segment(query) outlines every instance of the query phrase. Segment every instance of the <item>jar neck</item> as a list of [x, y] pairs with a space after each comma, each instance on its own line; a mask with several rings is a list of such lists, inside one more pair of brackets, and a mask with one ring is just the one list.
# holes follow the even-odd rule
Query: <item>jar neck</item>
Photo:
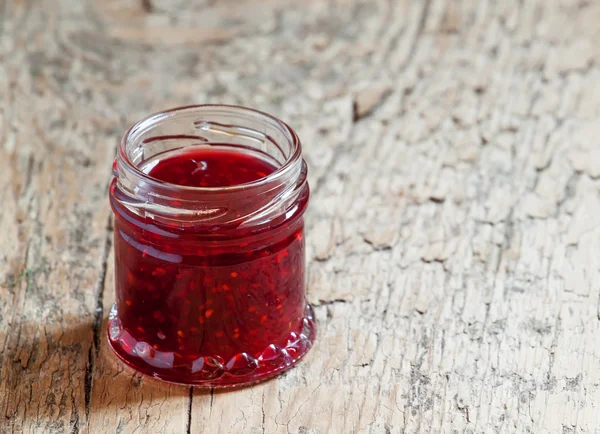
[[[122, 138], [113, 169], [115, 181], [111, 190], [111, 201], [113, 206], [144, 220], [162, 227], [185, 229], [227, 228], [232, 227], [257, 231], [264, 227], [302, 215], [308, 199], [307, 166], [301, 155], [300, 141], [294, 131], [284, 123], [265, 114], [249, 109], [226, 106], [196, 106], [177, 109], [152, 116], [134, 125]], [[157, 139], [166, 132], [171, 133], [168, 146], [172, 146], [176, 149], [215, 142], [224, 131], [229, 141], [247, 149], [249, 142], [259, 152], [276, 161], [276, 157], [280, 158], [279, 167], [272, 173], [254, 182], [224, 187], [189, 187], [164, 182], [150, 176], [141, 169], [147, 156], [162, 149], [156, 146]]]

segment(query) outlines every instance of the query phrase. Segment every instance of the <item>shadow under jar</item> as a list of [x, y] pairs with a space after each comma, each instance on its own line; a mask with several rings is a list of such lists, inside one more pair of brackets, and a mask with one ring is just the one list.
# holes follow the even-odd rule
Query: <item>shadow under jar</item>
[[250, 109], [232, 106], [206, 105], [178, 108], [153, 115], [134, 125], [122, 138], [113, 169], [114, 177], [110, 189], [110, 202], [115, 215], [114, 230], [116, 302], [109, 316], [108, 335], [113, 349], [122, 360], [140, 372], [171, 382], [211, 387], [242, 385], [266, 379], [292, 366], [308, 351], [315, 337], [315, 324], [312, 311], [305, 298], [305, 257], [303, 218], [309, 195], [306, 166], [298, 137], [290, 127], [269, 115]]

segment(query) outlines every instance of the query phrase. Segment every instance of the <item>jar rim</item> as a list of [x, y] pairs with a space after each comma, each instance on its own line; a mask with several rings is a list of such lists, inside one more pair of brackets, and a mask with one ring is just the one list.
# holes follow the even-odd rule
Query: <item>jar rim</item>
[[[291, 172], [296, 170], [296, 162], [302, 159], [302, 153], [301, 142], [295, 131], [285, 122], [265, 112], [244, 106], [221, 104], [199, 104], [176, 107], [154, 113], [133, 124], [122, 136], [119, 143], [119, 160], [124, 164], [125, 168], [141, 178], [150, 186], [156, 186], [167, 191], [184, 191], [192, 193], [223, 193], [227, 192], [232, 193], [263, 186], [278, 180], [287, 178]], [[228, 109], [263, 117], [275, 123], [287, 137], [291, 146], [291, 152], [280, 167], [262, 178], [249, 182], [228, 186], [213, 187], [193, 186], [188, 186], [172, 183], [155, 178], [147, 174], [132, 162], [127, 152], [127, 145], [136, 138], [135, 134], [144, 132], [149, 127], [171, 117], [193, 113], [199, 109]]]

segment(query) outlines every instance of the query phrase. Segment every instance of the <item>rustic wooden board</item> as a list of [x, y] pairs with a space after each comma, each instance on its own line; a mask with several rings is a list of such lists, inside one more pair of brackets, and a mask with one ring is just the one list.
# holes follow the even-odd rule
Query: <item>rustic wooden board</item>
[[[598, 432], [600, 397], [600, 142], [599, 2], [580, 0], [493, 1], [489, 0], [199, 0], [0, 0], [0, 432], [313, 433]], [[129, 124], [149, 113], [168, 107], [202, 102], [243, 104], [268, 111], [288, 121], [303, 139], [313, 196], [307, 217], [309, 293], [319, 321], [318, 342], [299, 367], [263, 385], [231, 392], [190, 390], [145, 379], [120, 364], [107, 347], [104, 332], [107, 312], [113, 300], [111, 222], [106, 193], [117, 139]]]

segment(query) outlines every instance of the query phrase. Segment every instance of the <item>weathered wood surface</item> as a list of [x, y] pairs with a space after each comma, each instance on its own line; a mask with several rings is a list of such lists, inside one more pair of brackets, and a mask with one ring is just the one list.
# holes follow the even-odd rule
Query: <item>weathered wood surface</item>
[[[489, 0], [276, 0], [145, 0], [47, 1], [0, 0], [0, 432], [177, 433], [434, 433], [473, 432], [587, 433], [600, 431], [600, 147], [600, 26], [600, 2], [580, 0], [493, 1]], [[317, 344], [301, 365], [275, 380], [235, 392], [206, 392], [162, 384], [133, 374], [111, 355], [104, 337], [106, 315], [113, 298], [110, 210], [105, 196], [117, 138], [130, 123], [158, 109], [198, 102], [236, 103], [260, 108], [287, 120], [300, 133], [311, 172], [312, 202], [308, 214], [309, 298], [315, 305], [320, 327]]]

